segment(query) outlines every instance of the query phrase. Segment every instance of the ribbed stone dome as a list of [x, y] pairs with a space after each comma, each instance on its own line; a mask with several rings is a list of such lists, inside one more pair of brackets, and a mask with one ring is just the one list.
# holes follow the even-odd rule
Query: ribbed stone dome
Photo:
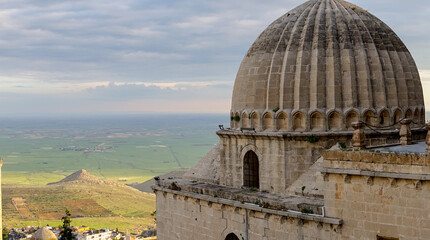
[[242, 62], [237, 75], [234, 87], [231, 112], [233, 128], [254, 127], [259, 131], [337, 131], [350, 129], [353, 121], [362, 120], [374, 125], [388, 126], [405, 116], [420, 122], [424, 122], [424, 105], [422, 88], [418, 71], [413, 58], [404, 44], [394, 32], [383, 22], [362, 8], [341, 0], [311, 0], [287, 13], [275, 21], [261, 34], [248, 51]]

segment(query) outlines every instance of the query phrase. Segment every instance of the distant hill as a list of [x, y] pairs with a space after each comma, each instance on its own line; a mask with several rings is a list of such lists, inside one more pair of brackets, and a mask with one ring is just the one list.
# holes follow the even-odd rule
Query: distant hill
[[[73, 218], [79, 218], [76, 221], [82, 222], [92, 227], [102, 221], [104, 227], [115, 228], [117, 227], [121, 229], [121, 221], [132, 222], [121, 230], [134, 229], [136, 233], [155, 223], [151, 214], [155, 209], [155, 198], [154, 194], [145, 193], [128, 186], [114, 182], [102, 180], [83, 169], [68, 176], [61, 181], [42, 186], [3, 185], [2, 193], [3, 205], [3, 223], [5, 227], [11, 227], [29, 225], [51, 224], [52, 220], [60, 220], [63, 215], [66, 208], [70, 210]], [[126, 220], [130, 217], [130, 221]]]
[[80, 184], [84, 183], [91, 184], [97, 184], [114, 185], [118, 187], [126, 187], [126, 185], [115, 182], [114, 181], [102, 180], [94, 175], [93, 175], [84, 169], [75, 172], [61, 180], [57, 182], [49, 183], [47, 185], [64, 184], [76, 183]]
[[60, 181], [52, 183], [48, 183], [48, 185], [57, 184], [61, 183], [78, 181], [87, 182], [99, 183], [100, 184], [105, 182], [102, 180], [86, 171], [85, 169], [80, 169], [82, 170], [77, 171], [70, 175], [66, 177]]
[[[137, 183], [127, 184], [127, 186], [129, 186], [143, 192], [149, 193], [153, 193], [151, 186], [155, 184], [155, 180], [153, 178], [149, 180], [142, 183]], [[175, 178], [180, 178], [185, 174], [186, 170], [176, 170], [178, 171], [174, 171], [158, 176], [162, 179]]]

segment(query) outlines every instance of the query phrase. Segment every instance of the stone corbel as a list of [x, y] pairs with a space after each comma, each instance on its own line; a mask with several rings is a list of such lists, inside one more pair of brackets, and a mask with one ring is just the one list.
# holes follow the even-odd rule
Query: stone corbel
[[422, 181], [420, 180], [418, 180], [414, 182], [415, 189], [420, 190], [422, 190]]
[[393, 187], [397, 187], [398, 185], [398, 180], [395, 178], [391, 178], [390, 181], [390, 185]]
[[368, 178], [367, 176], [367, 184], [371, 186], [374, 184], [374, 177], [373, 176], [369, 176]]
[[351, 175], [345, 174], [347, 175], [343, 175], [344, 177], [344, 182], [347, 183], [351, 183]]
[[326, 182], [330, 181], [329, 180], [329, 176], [330, 174], [326, 172], [324, 172], [323, 174], [322, 172], [323, 178], [323, 180]]

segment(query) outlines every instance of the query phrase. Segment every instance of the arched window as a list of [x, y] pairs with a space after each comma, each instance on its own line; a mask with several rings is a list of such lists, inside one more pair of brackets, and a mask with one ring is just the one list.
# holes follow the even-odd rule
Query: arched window
[[413, 119], [411, 118], [413, 117], [412, 110], [410, 109], [408, 109], [405, 114], [405, 118]]
[[233, 233], [231, 233], [227, 235], [225, 239], [226, 240], [239, 240], [239, 238]]
[[278, 115], [277, 120], [277, 129], [281, 131], [286, 131], [288, 127], [287, 116], [287, 114], [283, 112], [282, 112]]
[[258, 157], [253, 151], [249, 151], [245, 154], [244, 158], [243, 173], [243, 183], [245, 187], [254, 188], [259, 188], [259, 164]]
[[298, 112], [294, 114], [293, 119], [293, 127], [295, 131], [304, 131], [305, 129], [306, 119], [304, 114], [300, 112]]
[[330, 130], [341, 130], [342, 128], [342, 117], [340, 113], [335, 111], [334, 111], [330, 113], [328, 119], [328, 126]]
[[363, 116], [363, 119], [365, 123], [370, 125], [375, 126], [376, 124], [375, 117], [375, 113], [371, 110], [369, 110], [365, 112]]
[[390, 112], [389, 114], [388, 110], [384, 110], [380, 112], [379, 123], [380, 126], [389, 126], [391, 124], [390, 121]]
[[359, 120], [359, 115], [355, 110], [351, 110], [351, 111], [347, 113], [346, 119], [347, 129], [349, 130], [353, 130], [354, 128], [352, 127], [352, 123], [360, 121]]
[[314, 112], [311, 116], [311, 130], [314, 131], [319, 131], [324, 130], [324, 118], [322, 114], [318, 112]]
[[242, 127], [247, 128], [249, 128], [250, 127], [249, 122], [249, 113], [248, 115], [245, 111], [242, 115], [241, 119], [242, 123]]
[[397, 126], [401, 125], [398, 123], [402, 118], [402, 113], [398, 108], [396, 111], [395, 109], [394, 116], [394, 122]]
[[264, 113], [263, 120], [263, 130], [265, 131], [269, 131], [273, 130], [273, 122], [272, 115], [270, 113], [266, 113], [265, 115]]
[[235, 129], [239, 129], [240, 127], [240, 116], [238, 112], [237, 111], [234, 117], [234, 127]]
[[252, 112], [251, 119], [251, 127], [254, 128], [256, 129], [254, 130], [258, 130], [260, 126], [259, 121], [259, 117], [258, 113], [254, 112], [253, 114]]

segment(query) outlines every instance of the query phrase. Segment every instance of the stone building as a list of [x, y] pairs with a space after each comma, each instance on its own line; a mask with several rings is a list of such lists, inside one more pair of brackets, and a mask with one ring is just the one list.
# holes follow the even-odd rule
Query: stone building
[[[341, 0], [310, 0], [285, 14], [274, 22], [258, 37], [245, 56], [238, 71], [233, 91], [230, 127], [216, 132], [221, 141], [181, 179], [159, 179], [153, 188], [157, 197], [157, 233], [160, 240], [210, 239], [217, 240], [243, 239], [247, 240], [280, 239], [430, 239], [430, 205], [426, 199], [430, 197], [430, 158], [425, 154], [425, 145], [419, 144], [386, 150], [390, 146], [421, 141], [425, 139], [423, 94], [419, 74], [413, 58], [399, 37], [383, 22], [362, 8]], [[400, 153], [396, 151], [417, 151], [418, 154]], [[365, 145], [369, 150], [361, 150]]]

